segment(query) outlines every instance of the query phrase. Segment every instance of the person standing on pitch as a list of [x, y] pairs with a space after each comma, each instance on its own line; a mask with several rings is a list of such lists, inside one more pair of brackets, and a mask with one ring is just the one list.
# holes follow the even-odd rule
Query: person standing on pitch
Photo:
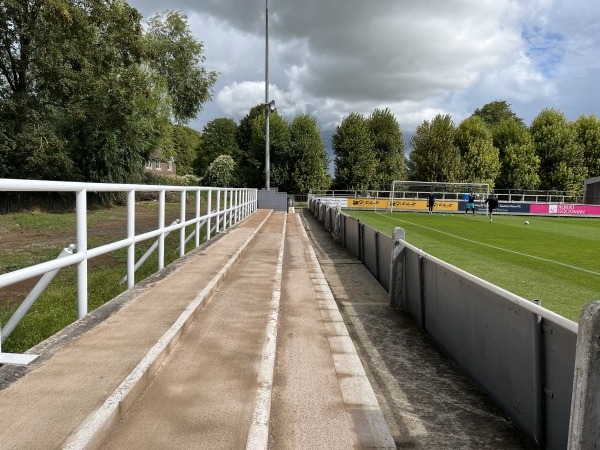
[[428, 195], [428, 212], [431, 214], [433, 210], [435, 203], [436, 195], [432, 192], [431, 191]]
[[485, 202], [488, 206], [488, 214], [490, 219], [490, 223], [492, 222], [492, 218], [493, 212], [498, 206], [498, 201], [497, 196], [496, 198], [493, 192], [492, 192], [489, 197], [485, 200]]
[[467, 202], [466, 214], [468, 214], [469, 210], [471, 209], [473, 213], [474, 216], [475, 214], [475, 194], [472, 192], [468, 195]]

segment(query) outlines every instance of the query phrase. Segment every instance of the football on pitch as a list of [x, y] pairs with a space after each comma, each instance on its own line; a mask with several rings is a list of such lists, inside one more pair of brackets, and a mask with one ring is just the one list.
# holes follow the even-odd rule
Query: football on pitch
[[524, 225], [529, 225], [529, 221], [526, 220], [524, 223], [526, 224]]

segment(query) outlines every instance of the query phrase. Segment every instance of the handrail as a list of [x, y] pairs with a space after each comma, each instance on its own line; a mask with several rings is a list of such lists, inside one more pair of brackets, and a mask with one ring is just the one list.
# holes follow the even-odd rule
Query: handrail
[[[206, 226], [205, 241], [210, 240], [212, 231], [219, 234], [257, 210], [257, 189], [212, 187], [127, 184], [113, 184], [7, 179], [0, 179], [0, 192], [71, 192], [76, 194], [76, 253], [6, 273], [0, 275], [0, 288], [7, 286], [72, 265], [77, 265], [77, 315], [79, 319], [85, 316], [88, 311], [87, 263], [89, 259], [123, 248], [127, 248], [127, 286], [129, 290], [135, 283], [135, 245], [147, 239], [158, 238], [158, 270], [163, 269], [165, 257], [164, 247], [166, 234], [180, 229], [179, 250], [179, 258], [185, 254], [186, 235], [185, 228], [195, 226], [195, 248], [200, 245], [200, 228]], [[87, 208], [87, 194], [99, 192], [123, 192], [127, 194], [127, 237], [110, 243], [91, 248], [88, 247]], [[135, 235], [135, 194], [139, 192], [158, 192], [158, 224], [156, 229]], [[165, 225], [165, 214], [166, 192], [180, 192], [180, 206], [179, 223]], [[195, 195], [194, 217], [186, 220], [186, 202], [188, 194]], [[207, 211], [202, 215], [201, 210]]]

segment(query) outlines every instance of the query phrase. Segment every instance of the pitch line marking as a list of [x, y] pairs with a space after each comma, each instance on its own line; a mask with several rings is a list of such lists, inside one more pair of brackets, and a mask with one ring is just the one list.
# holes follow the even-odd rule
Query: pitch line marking
[[423, 228], [458, 239], [506, 252], [554, 264], [562, 266], [567, 268], [584, 272], [596, 276], [600, 276], [600, 273], [561, 262], [516, 251], [503, 248], [469, 239], [446, 232], [412, 222], [388, 216], [382, 213], [376, 213], [385, 217], [389, 217], [395, 221], [407, 223], [419, 227]]

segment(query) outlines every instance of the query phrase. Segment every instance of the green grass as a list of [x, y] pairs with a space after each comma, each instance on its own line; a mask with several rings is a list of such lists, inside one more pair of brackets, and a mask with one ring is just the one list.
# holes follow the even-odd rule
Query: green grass
[[[8, 272], [37, 263], [55, 259], [68, 242], [75, 241], [65, 235], [65, 229], [75, 234], [75, 217], [73, 213], [55, 214], [37, 212], [0, 215], [0, 273]], [[21, 353], [66, 327], [77, 319], [77, 283], [76, 268], [71, 266], [61, 270], [2, 346], [2, 351]], [[126, 274], [127, 249], [121, 249], [89, 261], [88, 276], [88, 311], [92, 311], [126, 290], [126, 284], [120, 281]], [[88, 216], [88, 224], [90, 232], [89, 243], [90, 248], [124, 238], [125, 234], [115, 237], [112, 233], [106, 234], [106, 225], [101, 233], [94, 235], [94, 226], [109, 221], [120, 224], [116, 228], [121, 232], [120, 225], [126, 226], [126, 209], [121, 207], [91, 211]], [[179, 232], [172, 232], [165, 240], [165, 266], [179, 258]], [[157, 256], [156, 252], [135, 272], [136, 283], [155, 273], [158, 266]], [[0, 324], [5, 325], [19, 305], [16, 299], [5, 295], [0, 310]], [[35, 242], [25, 242], [19, 245], [5, 246], [8, 236], [25, 232], [35, 237]], [[154, 242], [148, 240], [136, 245], [136, 262]], [[179, 204], [167, 204], [167, 213], [178, 214]], [[145, 208], [157, 209], [155, 205], [138, 204], [135, 210], [140, 211]], [[186, 244], [186, 253], [194, 248], [194, 238]], [[55, 234], [61, 234], [61, 238], [56, 238]], [[205, 240], [202, 231], [201, 242]], [[192, 232], [188, 227], [186, 234]]]
[[540, 299], [544, 307], [577, 322], [584, 304], [600, 299], [600, 218], [525, 217], [497, 215], [491, 224], [486, 216], [459, 214], [387, 213], [347, 210], [346, 213], [379, 230], [388, 235], [392, 234], [394, 227], [402, 227], [405, 231], [407, 241], [421, 250], [527, 299]]

